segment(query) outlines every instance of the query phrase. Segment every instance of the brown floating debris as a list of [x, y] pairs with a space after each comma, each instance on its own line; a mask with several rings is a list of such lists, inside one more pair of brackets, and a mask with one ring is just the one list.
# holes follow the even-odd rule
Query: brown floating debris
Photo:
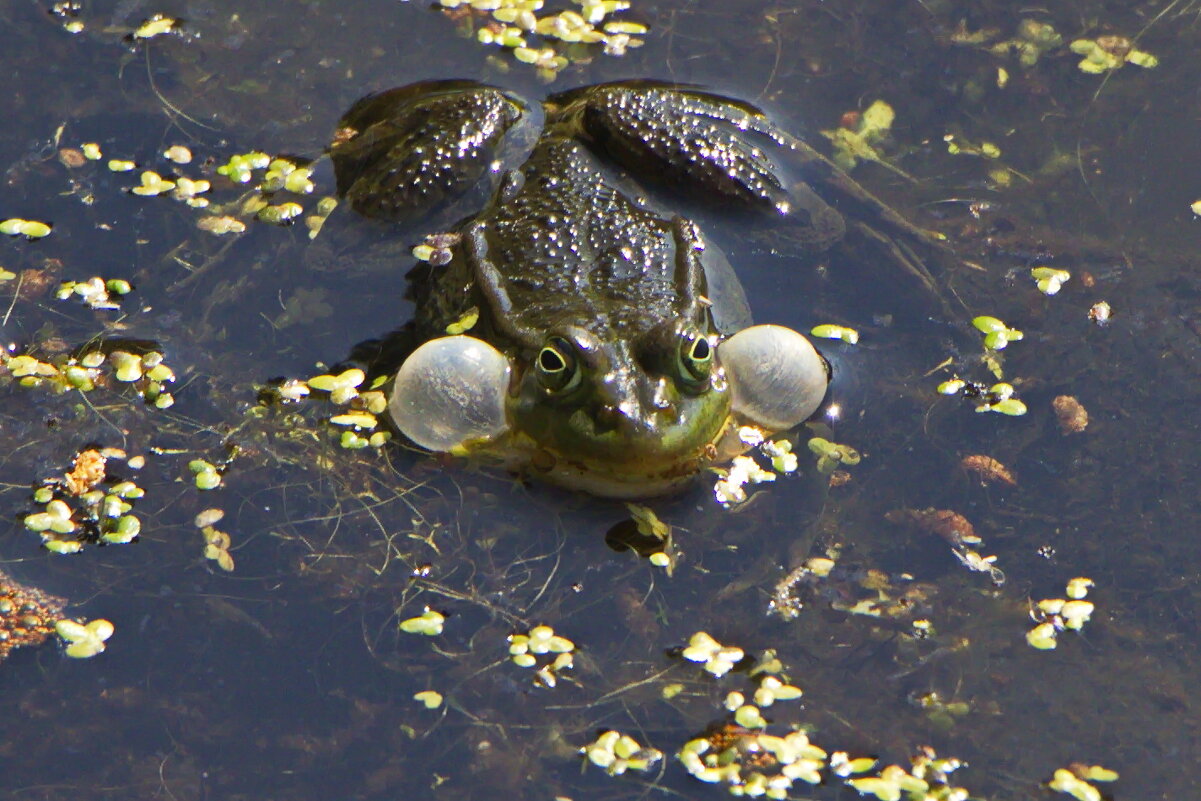
[[0, 569], [0, 663], [6, 658], [12, 650], [19, 647], [40, 645], [55, 632], [55, 623], [63, 617], [62, 610], [66, 602], [60, 598], [47, 595], [38, 590], [18, 583]]
[[1112, 313], [1112, 308], [1106, 301], [1102, 300], [1094, 304], [1090, 309], [1088, 313], [1088, 319], [1100, 326], [1106, 325], [1110, 320]]
[[1060, 395], [1053, 400], [1052, 404], [1061, 432], [1065, 435], [1079, 433], [1086, 429], [1089, 419], [1087, 411], [1074, 396]]
[[850, 472], [845, 470], [836, 470], [830, 474], [829, 485], [831, 488], [835, 488], [843, 486], [847, 484], [852, 480], [852, 476]]
[[1002, 484], [1008, 486], [1016, 486], [1017, 482], [1013, 474], [1005, 465], [989, 456], [980, 454], [964, 456], [960, 463], [961, 468], [975, 475], [985, 484]]
[[71, 471], [64, 476], [66, 485], [72, 495], [80, 496], [89, 491], [103, 480], [105, 476], [106, 457], [94, 449], [87, 449], [77, 454]]
[[972, 525], [965, 517], [951, 510], [941, 510], [931, 507], [924, 509], [898, 509], [888, 512], [884, 517], [891, 522], [901, 524], [908, 524], [939, 536], [955, 547], [982, 544], [982, 539], [976, 534]]
[[75, 148], [63, 148], [58, 151], [58, 160], [65, 166], [72, 169], [81, 167], [88, 162], [82, 151]]

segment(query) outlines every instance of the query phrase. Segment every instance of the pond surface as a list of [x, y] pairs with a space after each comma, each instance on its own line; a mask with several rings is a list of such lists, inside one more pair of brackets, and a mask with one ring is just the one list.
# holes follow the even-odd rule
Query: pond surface
[[[114, 623], [104, 654], [72, 660], [53, 642], [15, 650], [0, 667], [0, 797], [17, 799], [604, 798], [726, 796], [723, 786], [698, 783], [674, 756], [684, 743], [729, 721], [727, 693], [754, 694], [750, 667], [770, 648], [804, 697], [762, 708], [776, 735], [801, 726], [821, 748], [906, 766], [923, 745], [967, 763], [952, 778], [976, 799], [1055, 798], [1044, 783], [1069, 764], [1101, 765], [1121, 775], [1099, 789], [1115, 798], [1186, 798], [1198, 795], [1201, 556], [1196, 400], [1201, 368], [1201, 283], [1196, 266], [1201, 47], [1201, 6], [1194, 2], [1071, 2], [1024, 9], [1004, 2], [830, 2], [634, 3], [618, 17], [648, 25], [645, 44], [616, 57], [579, 44], [549, 88], [532, 67], [473, 37], [489, 15], [403, 3], [94, 2], [55, 16], [50, 3], [1, 0], [8, 102], [0, 138], [0, 216], [53, 223], [49, 237], [0, 239], [0, 320], [7, 351], [61, 366], [86, 351], [162, 352], [174, 404], [160, 410], [112, 375], [89, 393], [20, 386], [12, 363], [0, 372], [0, 499], [11, 523], [0, 536], [0, 578], [65, 598], [68, 618]], [[726, 510], [713, 498], [713, 476], [651, 507], [672, 529], [672, 570], [610, 545], [630, 510], [403, 447], [345, 448], [327, 395], [289, 404], [262, 392], [270, 380], [337, 373], [357, 344], [389, 333], [412, 312], [402, 293], [414, 242], [339, 207], [312, 239], [307, 226], [260, 223], [216, 168], [240, 152], [320, 156], [342, 112], [364, 93], [448, 76], [497, 83], [533, 99], [570, 86], [635, 77], [694, 83], [760, 104], [782, 125], [828, 151], [824, 136], [879, 99], [897, 112], [890, 134], [875, 145], [889, 166], [860, 162], [853, 176], [918, 224], [944, 233], [964, 263], [940, 277], [954, 310], [929, 318], [865, 278], [777, 254], [763, 241], [723, 241], [761, 323], [852, 325], [860, 344], [822, 343], [836, 371], [829, 405], [817, 422], [794, 435], [801, 470], [754, 488], [749, 504]], [[63, 475], [88, 446], [120, 449], [145, 465], [109, 458], [109, 477], [141, 486], [136, 541], [52, 555], [23, 521], [46, 506], [30, 489]], [[1092, 619], [1045, 651], [1029, 645], [1032, 604], [1061, 597], [1072, 578], [1091, 578]], [[543, 623], [575, 643], [574, 664], [550, 687], [510, 659], [508, 638]], [[610, 777], [577, 754], [607, 728], [664, 752], [651, 770]], [[1159, 62], [1088, 75], [1071, 41], [1125, 35]], [[935, 391], [953, 376], [991, 386], [997, 370], [1014, 386], [1027, 414], [977, 413], [980, 401]], [[209, 209], [131, 192], [143, 170], [212, 181]], [[678, 653], [699, 630], [749, 655], [733, 672], [716, 679]], [[55, 297], [60, 282], [99, 277], [133, 284], [114, 310]], [[814, 435], [858, 449], [863, 459], [828, 478], [805, 443]], [[941, 535], [911, 521], [923, 509], [951, 510], [970, 522], [981, 543]], [[1025, 333], [991, 361], [971, 320], [989, 314]], [[960, 460], [988, 455], [1014, 472], [1017, 485], [983, 484]], [[827, 772], [820, 787], [796, 782], [789, 798], [852, 798], [858, 794]], [[1087, 429], [1064, 435], [1052, 403], [1071, 395], [1088, 411]], [[156, 13], [183, 20], [181, 30], [134, 42], [125, 39]], [[446, 616], [443, 633], [429, 637], [398, 630], [428, 607]], [[1029, 272], [1044, 265], [1072, 273], [1058, 295], [1041, 294]], [[225, 214], [247, 220], [245, 233], [216, 235], [196, 224]], [[1039, 49], [1014, 33], [1046, 22], [1063, 40]], [[207, 509], [221, 509], [228, 545], [194, 522]], [[318, 170], [304, 213], [332, 191], [331, 176]], [[197, 489], [194, 460], [221, 472], [216, 489]], [[837, 562], [826, 579], [804, 572], [813, 556]], [[173, 144], [189, 147], [193, 161], [178, 165], [161, 156]], [[414, 694], [438, 691], [444, 703], [428, 710]], [[1108, 323], [1089, 318], [1101, 300], [1113, 308]], [[111, 172], [110, 158], [137, 162], [134, 172]], [[98, 143], [102, 159], [82, 157], [84, 143]]]

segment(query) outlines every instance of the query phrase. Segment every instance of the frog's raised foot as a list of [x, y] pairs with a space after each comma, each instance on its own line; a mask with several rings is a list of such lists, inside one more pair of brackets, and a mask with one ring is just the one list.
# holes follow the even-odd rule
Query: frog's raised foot
[[536, 134], [528, 105], [517, 95], [470, 81], [424, 81], [363, 97], [342, 117], [329, 151], [335, 166], [338, 192], [362, 215], [386, 219], [416, 221], [470, 198], [480, 207], [487, 202], [488, 176], [497, 173], [496, 165], [519, 166], [528, 153]]
[[634, 81], [575, 89], [548, 99], [553, 114], [577, 124], [581, 138], [629, 171], [712, 206], [724, 213], [756, 212], [775, 233], [776, 248], [786, 242], [795, 254], [815, 254], [835, 248], [846, 248], [854, 258], [870, 262], [878, 280], [892, 278], [941, 304], [941, 293], [934, 273], [959, 262], [940, 237], [911, 223], [861, 186], [831, 161], [798, 138], [780, 129], [753, 105], [689, 87], [645, 81]]

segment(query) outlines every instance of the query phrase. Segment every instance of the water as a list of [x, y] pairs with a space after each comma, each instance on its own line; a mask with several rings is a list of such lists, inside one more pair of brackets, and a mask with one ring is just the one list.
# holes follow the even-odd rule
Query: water
[[[814, 143], [846, 113], [882, 97], [898, 111], [887, 153], [914, 181], [868, 163], [854, 175], [917, 222], [945, 231], [969, 265], [949, 276], [959, 313], [926, 321], [903, 304], [864, 306], [862, 281], [774, 255], [762, 241], [724, 241], [760, 320], [806, 328], [830, 320], [861, 329], [858, 347], [826, 346], [837, 371], [827, 437], [864, 453], [848, 484], [825, 490], [800, 439], [805, 475], [768, 485], [746, 510], [726, 513], [713, 502], [708, 482], [655, 506], [681, 550], [673, 576], [605, 543], [626, 509], [389, 448], [349, 452], [320, 421], [334, 410], [322, 401], [257, 416], [256, 387], [274, 376], [311, 377], [404, 321], [405, 242], [390, 229], [337, 211], [312, 243], [303, 228], [256, 225], [231, 241], [195, 229], [200, 213], [170, 198], [127, 195], [137, 175], [60, 164], [57, 151], [95, 140], [106, 154], [168, 173], [161, 150], [184, 143], [196, 154], [187, 176], [248, 149], [313, 156], [322, 151], [341, 112], [364, 93], [424, 78], [464, 77], [496, 82], [536, 99], [549, 90], [521, 63], [502, 72], [440, 12], [411, 3], [238, 5], [214, 2], [89, 4], [73, 37], [38, 4], [2, 2], [10, 103], [0, 140], [0, 214], [54, 222], [44, 241], [0, 240], [0, 267], [49, 271], [49, 289], [14, 298], [13, 281], [0, 286], [5, 341], [46, 358], [99, 337], [155, 341], [178, 376], [175, 406], [158, 412], [121, 389], [61, 395], [3, 385], [0, 496], [12, 522], [0, 541], [0, 565], [16, 579], [68, 598], [71, 617], [114, 621], [108, 651], [89, 661], [68, 660], [52, 645], [16, 651], [0, 668], [0, 798], [99, 798], [553, 797], [724, 796], [689, 777], [671, 755], [722, 716], [725, 693], [754, 689], [744, 671], [716, 680], [670, 653], [700, 629], [755, 656], [773, 648], [805, 698], [765, 709], [775, 728], [803, 723], [822, 747], [904, 764], [921, 744], [970, 763], [955, 779], [979, 798], [1031, 798], [1056, 769], [1078, 761], [1119, 770], [1114, 797], [1189, 798], [1199, 749], [1191, 682], [1198, 673], [1197, 425], [1191, 415], [1201, 358], [1192, 175], [1198, 13], [1191, 2], [1052, 6], [1029, 17], [1053, 24], [1066, 40], [1031, 67], [953, 40], [957, 26], [1009, 38], [1023, 16], [1009, 4], [911, 3], [883, 15], [875, 3], [636, 4], [631, 17], [651, 25], [646, 47], [568, 67], [552, 88], [634, 77], [689, 81], [756, 102]], [[74, 453], [92, 443], [148, 456], [144, 470], [113, 469], [144, 487], [139, 542], [51, 556], [20, 520], [34, 510], [28, 486], [68, 470]], [[972, 403], [933, 392], [953, 372], [991, 383], [969, 320], [990, 313], [1026, 332], [1004, 352], [1004, 373], [1031, 411], [1018, 419], [972, 412]], [[965, 514], [1007, 577], [1002, 587], [957, 562], [944, 539], [884, 520], [890, 510], [929, 507]], [[1093, 620], [1046, 653], [1026, 645], [1030, 600], [1057, 597], [1076, 575], [1095, 580]], [[579, 645], [575, 667], [547, 690], [507, 659], [507, 636], [544, 622]], [[574, 754], [609, 726], [665, 751], [662, 770], [612, 779]], [[1161, 60], [1152, 71], [1129, 65], [1107, 77], [1081, 74], [1067, 40], [1144, 32], [1137, 44]], [[809, 555], [834, 551], [841, 567], [789, 622], [767, 612], [777, 582]], [[136, 288], [115, 313], [53, 298], [59, 280], [126, 277]], [[235, 571], [206, 560], [195, 514], [221, 507]], [[983, 487], [956, 467], [966, 454], [989, 454], [1017, 472], [1017, 488]], [[156, 11], [186, 19], [187, 37], [162, 37], [130, 50], [120, 38]], [[1059, 394], [1078, 396], [1091, 417], [1085, 433], [1061, 436], [1050, 403]], [[844, 611], [883, 584], [914, 606], [880, 618]], [[191, 484], [189, 459], [226, 460], [237, 446], [220, 488], [203, 494]], [[428, 605], [448, 615], [444, 635], [428, 639], [396, 630]], [[1039, 295], [1027, 271], [1046, 262], [1074, 274], [1057, 297]], [[947, 154], [944, 135], [997, 144], [1000, 160]], [[854, 797], [837, 781], [794, 797]], [[433, 688], [447, 705], [429, 712], [411, 697]], [[1114, 306], [1107, 327], [1086, 319], [1098, 300]], [[917, 639], [912, 620], [929, 619], [934, 632]], [[989, 172], [1010, 167], [1006, 188]]]

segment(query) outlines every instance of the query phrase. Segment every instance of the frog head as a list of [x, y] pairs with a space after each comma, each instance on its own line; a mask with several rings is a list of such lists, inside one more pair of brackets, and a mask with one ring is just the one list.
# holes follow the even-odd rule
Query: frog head
[[634, 338], [611, 337], [606, 329], [569, 325], [549, 330], [539, 349], [526, 349], [507, 355], [479, 339], [464, 335], [442, 337], [423, 344], [399, 369], [390, 400], [390, 413], [398, 428], [415, 443], [434, 451], [485, 454], [544, 475], [556, 483], [609, 497], [639, 497], [663, 493], [737, 451], [735, 429], [749, 423], [772, 433], [792, 427], [812, 415], [824, 396], [828, 380], [825, 363], [804, 336], [786, 327], [754, 325], [723, 340], [681, 319], [659, 325]]

